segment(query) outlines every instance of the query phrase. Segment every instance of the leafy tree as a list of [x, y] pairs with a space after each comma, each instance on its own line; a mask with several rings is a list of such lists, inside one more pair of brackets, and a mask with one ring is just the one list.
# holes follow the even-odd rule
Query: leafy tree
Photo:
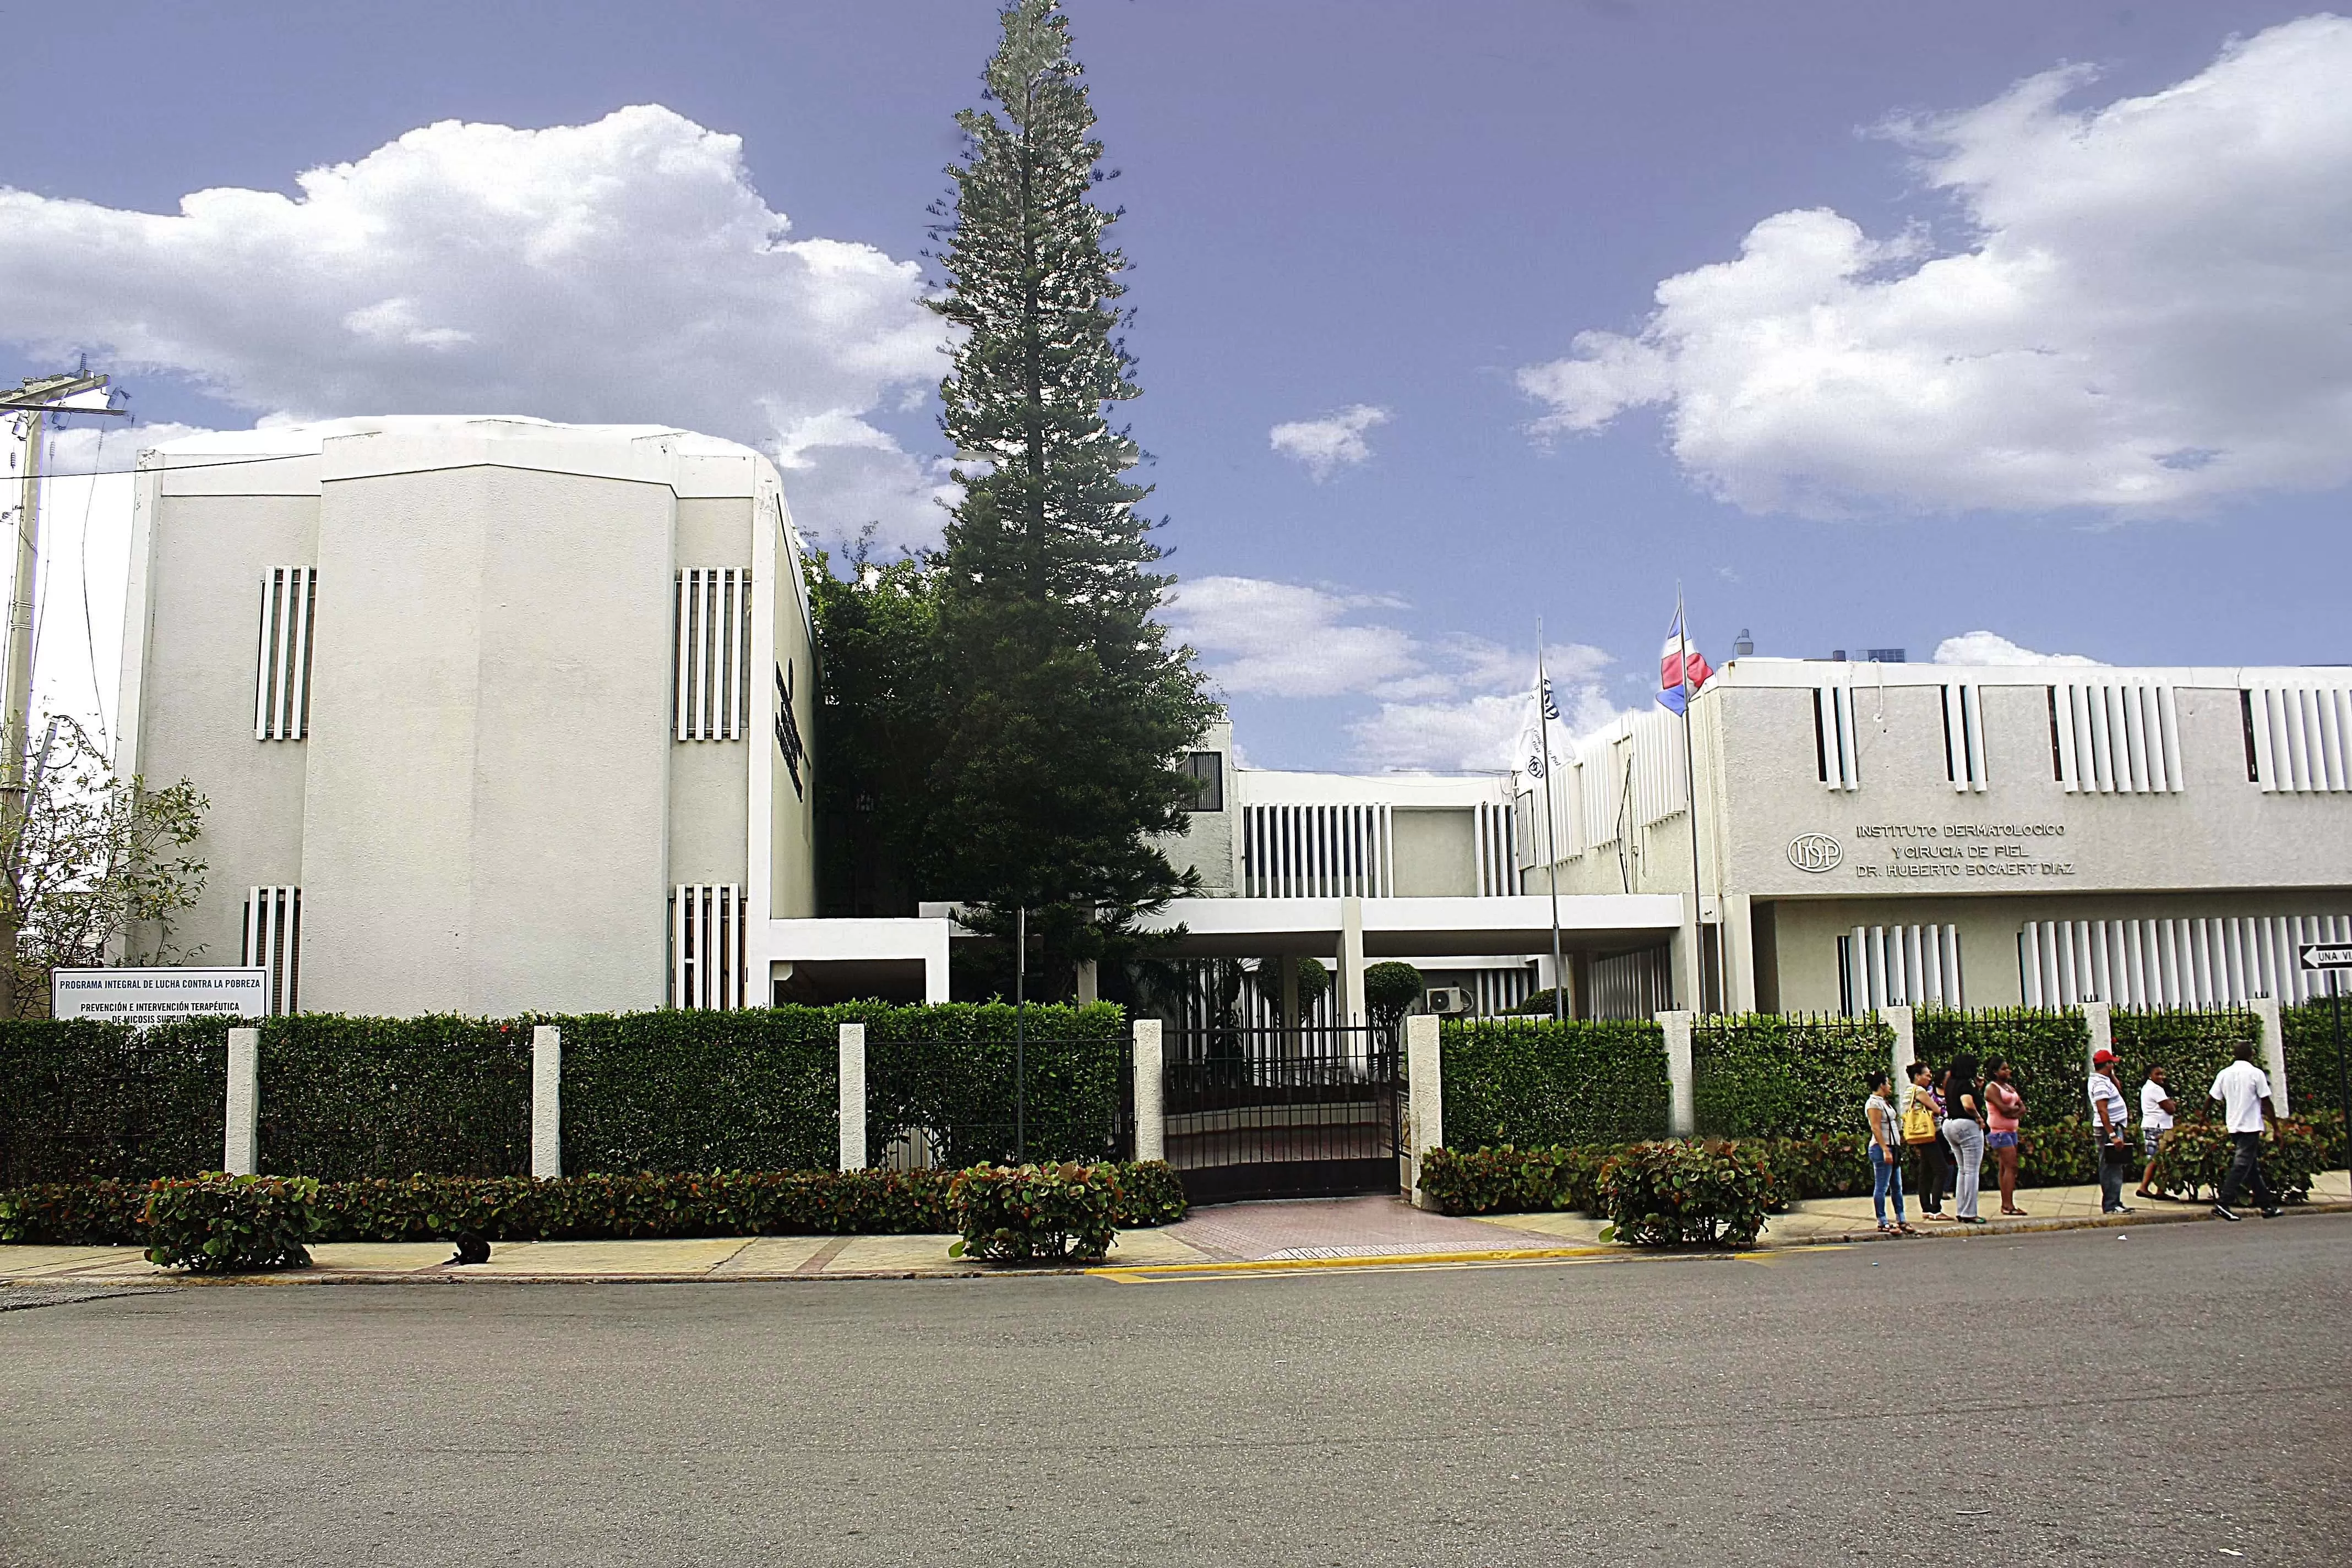
[[1412, 964], [1398, 961], [1390, 961], [1370, 965], [1364, 973], [1365, 1004], [1374, 1025], [1391, 1029], [1396, 1026], [1412, 1005], [1421, 1000], [1427, 990], [1423, 974]]
[[208, 867], [191, 853], [210, 803], [187, 779], [156, 792], [115, 773], [104, 752], [78, 722], [61, 716], [50, 719], [46, 739], [29, 769], [21, 809], [12, 800], [0, 816], [0, 917], [17, 933], [14, 952], [1, 955], [11, 1016], [46, 1016], [51, 971], [57, 968], [169, 963], [200, 955], [202, 949], [183, 952], [173, 941], [172, 921], [200, 900]]
[[1127, 478], [1142, 454], [1106, 410], [1139, 394], [1120, 331], [1123, 257], [1102, 241], [1117, 215], [1092, 199], [1105, 179], [1091, 108], [1056, 0], [1015, 0], [1002, 12], [1002, 41], [983, 73], [988, 104], [958, 115], [966, 145], [933, 234], [948, 285], [933, 307], [959, 330], [940, 396], [962, 492], [946, 531], [937, 599], [940, 727], [915, 864], [927, 890], [979, 905], [982, 924], [1008, 931], [1015, 907], [1027, 907], [1054, 968], [1132, 951], [1132, 918], [1189, 888], [1151, 839], [1181, 829], [1193, 786], [1176, 762], [1217, 714], [1188, 648], [1169, 647], [1152, 615], [1172, 577], [1151, 570], [1161, 555], [1138, 507], [1150, 491]]
[[1332, 971], [1318, 959], [1308, 957], [1278, 957], [1261, 960], [1251, 976], [1257, 993], [1281, 1015], [1284, 964], [1294, 964], [1297, 970], [1297, 993], [1299, 1018], [1282, 1017], [1284, 1026], [1295, 1026], [1304, 1020], [1333, 985]]

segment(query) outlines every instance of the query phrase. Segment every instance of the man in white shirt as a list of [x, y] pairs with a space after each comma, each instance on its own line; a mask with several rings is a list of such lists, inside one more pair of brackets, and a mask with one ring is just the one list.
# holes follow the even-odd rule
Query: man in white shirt
[[2140, 1093], [2141, 1120], [2146, 1163], [2137, 1195], [2153, 1197], [2158, 1195], [2151, 1190], [2157, 1159], [2174, 1124], [2178, 1108], [2168, 1088], [2168, 1068], [2159, 1066], [2150, 1068]]
[[2231, 1208], [2249, 1180], [2263, 1217], [2274, 1217], [2281, 1212], [2259, 1166], [2260, 1145], [2264, 1123], [2276, 1124], [2267, 1076], [2252, 1063], [2252, 1044], [2242, 1042], [2237, 1046], [2236, 1059], [2218, 1075], [2210, 1091], [2210, 1100], [2225, 1105], [2225, 1126], [2235, 1145], [2234, 1158], [2212, 1213], [2224, 1220], [2236, 1221], [2240, 1216]]

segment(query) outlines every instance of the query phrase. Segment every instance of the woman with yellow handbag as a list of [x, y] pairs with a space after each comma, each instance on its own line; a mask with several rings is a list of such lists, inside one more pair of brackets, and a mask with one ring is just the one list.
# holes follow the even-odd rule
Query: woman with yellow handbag
[[1926, 1220], [1949, 1222], [1942, 1210], [1942, 1198], [1949, 1184], [1948, 1155], [1939, 1131], [1943, 1107], [1935, 1087], [1935, 1074], [1924, 1059], [1911, 1065], [1902, 1116], [1902, 1131], [1905, 1146], [1916, 1161], [1916, 1183], [1915, 1193]]

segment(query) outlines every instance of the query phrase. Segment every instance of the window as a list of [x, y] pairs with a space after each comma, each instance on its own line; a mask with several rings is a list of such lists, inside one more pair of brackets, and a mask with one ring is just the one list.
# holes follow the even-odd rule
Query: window
[[2352, 687], [2309, 684], [2263, 685], [2242, 691], [2242, 713], [2245, 723], [2251, 779], [2265, 793], [2352, 793]]
[[316, 595], [316, 568], [276, 568], [262, 577], [255, 706], [255, 735], [260, 741], [306, 739], [313, 618]]
[[674, 888], [670, 908], [671, 950], [670, 1005], [674, 1007], [726, 1010], [746, 1006], [747, 965], [744, 946], [746, 914], [742, 887], [730, 885], [685, 884]]
[[2136, 680], [2065, 683], [2050, 688], [2055, 738], [2054, 773], [2068, 793], [2134, 794], [2179, 793], [2184, 788], [2175, 689]]
[[1847, 793], [1859, 789], [1858, 749], [1851, 687], [1841, 685], [1822, 685], [1814, 689], [1817, 776], [1826, 788]]
[[1188, 752], [1180, 763], [1180, 770], [1193, 782], [1192, 802], [1185, 809], [1195, 812], [1218, 813], [1223, 810], [1221, 753], [1212, 751]]
[[2320, 973], [2299, 968], [2297, 943], [2352, 942], [2352, 916], [2305, 916], [2066, 921], [2023, 923], [2019, 938], [2023, 998], [2028, 1006], [2056, 1008], [2095, 999], [2129, 1007], [2191, 1007], [2232, 1005], [2266, 995], [2294, 1004], [2323, 994]]
[[1942, 688], [1948, 778], [1957, 792], [1984, 792], [1989, 784], [1979, 689], [1975, 684], [1953, 683]]
[[674, 667], [677, 741], [744, 740], [749, 732], [749, 669], [751, 643], [751, 583], [748, 568], [695, 568], [677, 572]]
[[1957, 1008], [1963, 1005], [1959, 946], [1955, 925], [1909, 925], [1859, 927], [1837, 938], [1843, 1012], [1857, 1016], [1888, 1005], [1936, 1005]]
[[241, 963], [248, 967], [264, 967], [268, 972], [268, 1011], [272, 1016], [299, 1012], [299, 952], [301, 917], [299, 887], [250, 887], [244, 911]]

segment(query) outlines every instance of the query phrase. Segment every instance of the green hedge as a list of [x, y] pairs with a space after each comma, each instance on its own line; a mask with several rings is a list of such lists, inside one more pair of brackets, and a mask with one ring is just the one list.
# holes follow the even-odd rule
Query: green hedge
[[1493, 1142], [1528, 1145], [1632, 1141], [1660, 1137], [1666, 1133], [1669, 1090], [1662, 1031], [1654, 1022], [1514, 1019], [1445, 1023], [1441, 1035], [1444, 1113], [1449, 1134], [1462, 1142]]
[[1886, 1068], [1892, 1060], [1893, 1033], [1882, 1018], [1753, 1016], [1696, 1018], [1692, 1039], [1694, 1106], [1699, 1132], [1735, 1138], [1798, 1136], [1860, 1130], [1868, 1071]]
[[303, 1014], [268, 1018], [261, 1026], [258, 1065], [259, 1156], [264, 1171], [341, 1181], [415, 1172], [483, 1176], [525, 1174], [530, 1163], [530, 1031], [526, 1024], [438, 1016], [396, 1019]]
[[[2012, 1066], [2012, 1080], [2026, 1102], [2021, 1127], [2029, 1131], [2087, 1114], [2088, 1028], [2081, 1012], [2017, 1008], [1961, 1012], [1921, 1008], [1915, 1016], [1915, 1052], [1941, 1072], [1963, 1051], [1977, 1057], [1980, 1072], [1996, 1057], [2007, 1059]], [[2126, 1078], [2126, 1096], [2136, 1096], [2139, 1079]]]
[[222, 1174], [215, 1173], [194, 1178], [162, 1178], [152, 1183], [142, 1216], [148, 1261], [202, 1273], [238, 1273], [309, 1266], [312, 1258], [308, 1249], [321, 1226], [316, 1205], [320, 1184], [313, 1178]]
[[787, 1006], [730, 1012], [682, 1011], [546, 1018], [562, 1029], [562, 1170], [567, 1173], [603, 1172], [811, 1171], [835, 1168], [838, 1151], [838, 1024], [906, 1009]]
[[[320, 1222], [311, 1242], [442, 1240], [468, 1230], [492, 1240], [592, 1239], [679, 1237], [940, 1233], [957, 1229], [950, 1194], [956, 1172], [867, 1170], [856, 1172], [765, 1172], [642, 1175], [587, 1175], [548, 1180], [421, 1176], [320, 1184], [311, 1205]], [[68, 1245], [144, 1245], [150, 1240], [140, 1217], [151, 1193], [145, 1184], [110, 1181], [43, 1185], [0, 1192], [0, 1242]], [[1181, 1183], [1171, 1166], [1158, 1163], [1101, 1167], [1115, 1173], [1114, 1223], [1122, 1229], [1173, 1223], [1188, 1212]]]
[[[1458, 1215], [1558, 1210], [1599, 1215], [1604, 1212], [1601, 1179], [1606, 1165], [1634, 1145], [1623, 1143], [1525, 1148], [1437, 1149], [1423, 1156], [1422, 1188], [1442, 1213]], [[1741, 1146], [1763, 1161], [1774, 1180], [1773, 1201], [1778, 1204], [1819, 1197], [1868, 1195], [1871, 1186], [1863, 1137], [1856, 1133], [1826, 1133], [1793, 1138], [1741, 1140]]]
[[161, 1175], [191, 1175], [220, 1164], [223, 1146], [227, 1019], [207, 1019], [137, 1030], [121, 1024], [44, 1019], [0, 1022], [0, 1186], [99, 1179], [143, 1180]]
[[[2319, 1001], [2281, 1010], [2290, 1102], [2298, 1116], [2324, 1110], [2332, 1114], [2326, 1124], [2334, 1131], [2327, 1163], [2340, 1168], [2347, 1156], [2342, 1135], [2342, 1109], [2331, 1003]], [[2345, 1024], [2347, 1060], [2352, 1060], [2352, 1006], [2345, 1007]]]
[[1016, 1144], [1014, 1008], [1007, 1004], [828, 1009], [845, 1021], [866, 1021], [868, 1093], [868, 1149], [877, 1156], [896, 1139], [917, 1129], [929, 1130], [938, 1163], [953, 1167], [1025, 1161], [1097, 1161], [1126, 1157], [1132, 1150], [1128, 1111], [1131, 1082], [1131, 1049], [1125, 1011], [1116, 1005], [1032, 1005], [1026, 1011], [1021, 1056], [1025, 1067], [1025, 1139]]
[[[2137, 1092], [2151, 1067], [2168, 1067], [2173, 1096], [2190, 1115], [2207, 1100], [2213, 1079], [2234, 1058], [2238, 1044], [2252, 1047], [2255, 1064], [2262, 1064], [2260, 1017], [2248, 1008], [2221, 1008], [2199, 1010], [2116, 1011], [2112, 1015], [2112, 1033], [2135, 1119], [2138, 1110]], [[2084, 1101], [2083, 1079], [2087, 1069], [2077, 1065], [2075, 1100], [2079, 1107]]]

